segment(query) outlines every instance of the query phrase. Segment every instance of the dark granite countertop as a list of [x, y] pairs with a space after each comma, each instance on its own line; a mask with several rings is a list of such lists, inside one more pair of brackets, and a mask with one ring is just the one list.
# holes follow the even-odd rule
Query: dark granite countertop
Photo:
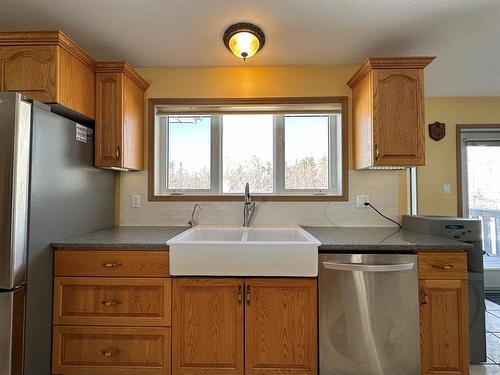
[[319, 251], [372, 251], [376, 252], [383, 251], [414, 251], [437, 250], [467, 250], [473, 246], [466, 243], [431, 235], [429, 235], [395, 227], [303, 227], [314, 236], [322, 243]]
[[108, 249], [112, 248], [129, 249], [164, 249], [168, 248], [165, 242], [188, 229], [188, 227], [178, 226], [123, 226], [103, 230], [86, 234], [52, 243], [53, 248], [95, 248]]
[[[385, 251], [403, 251], [408, 252], [428, 250], [466, 250], [472, 246], [465, 243], [443, 238], [392, 227], [303, 227], [322, 243], [319, 251], [372, 251], [376, 252]], [[189, 228], [178, 226], [124, 226], [99, 231], [56, 242], [51, 245], [56, 248], [83, 248], [106, 249], [114, 248], [127, 249], [163, 249], [168, 248], [165, 242]]]

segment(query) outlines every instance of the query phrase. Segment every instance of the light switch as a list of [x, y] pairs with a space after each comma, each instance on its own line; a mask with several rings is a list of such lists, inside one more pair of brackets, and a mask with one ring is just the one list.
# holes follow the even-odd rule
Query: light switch
[[134, 208], [140, 208], [140, 195], [132, 195], [131, 198], [131, 207]]
[[450, 194], [451, 192], [451, 184], [449, 184], [445, 183], [444, 185], [443, 183], [443, 193], [446, 194]]

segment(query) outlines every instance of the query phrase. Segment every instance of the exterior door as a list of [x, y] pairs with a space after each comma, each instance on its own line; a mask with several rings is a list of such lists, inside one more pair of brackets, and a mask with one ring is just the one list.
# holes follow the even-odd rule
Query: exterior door
[[[500, 124], [497, 128], [461, 128], [459, 132], [461, 157], [462, 214], [466, 217], [481, 219], [483, 228], [483, 248], [489, 256], [500, 256], [500, 181], [498, 177], [500, 173], [500, 137]], [[494, 259], [486, 259], [486, 268], [490, 265], [500, 269], [500, 258]]]
[[246, 279], [245, 301], [246, 307], [245, 311], [246, 329], [245, 341], [246, 375], [272, 374], [309, 375], [317, 374], [317, 285], [315, 279]]
[[244, 373], [243, 331], [244, 327], [243, 280], [230, 278], [173, 278], [172, 341], [172, 375], [240, 375]]

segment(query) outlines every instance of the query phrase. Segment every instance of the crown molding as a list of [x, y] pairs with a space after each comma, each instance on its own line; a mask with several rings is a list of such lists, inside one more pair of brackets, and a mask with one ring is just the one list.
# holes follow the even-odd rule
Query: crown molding
[[95, 63], [94, 59], [64, 33], [60, 31], [0, 31], [0, 46], [58, 46], [64, 49], [69, 53], [95, 71]]
[[352, 89], [373, 69], [423, 69], [433, 61], [437, 57], [431, 56], [415, 56], [413, 57], [370, 57], [365, 60], [361, 66], [353, 76], [346, 84]]
[[123, 73], [135, 83], [143, 90], [145, 90], [150, 86], [126, 61], [111, 61], [109, 62], [96, 62], [96, 73]]

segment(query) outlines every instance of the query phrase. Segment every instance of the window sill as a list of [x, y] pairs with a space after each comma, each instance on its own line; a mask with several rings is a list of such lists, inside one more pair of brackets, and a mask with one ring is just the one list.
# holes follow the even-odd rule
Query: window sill
[[[331, 201], [344, 202], [348, 201], [348, 195], [346, 193], [342, 195], [252, 195], [252, 201], [279, 202], [320, 202]], [[149, 194], [148, 201], [153, 202], [171, 201], [198, 202], [229, 201], [242, 202], [244, 198], [243, 194], [241, 195], [162, 195]]]

